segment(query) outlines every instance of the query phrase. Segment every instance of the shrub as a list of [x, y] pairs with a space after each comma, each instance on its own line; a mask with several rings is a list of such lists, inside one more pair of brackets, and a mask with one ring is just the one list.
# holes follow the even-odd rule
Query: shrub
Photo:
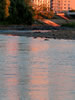
[[42, 12], [39, 14], [43, 17], [47, 19], [51, 19], [54, 15], [55, 14], [51, 11], [47, 12], [46, 10], [45, 12]]
[[49, 8], [48, 8], [44, 5], [39, 5], [41, 6], [37, 6], [34, 8], [35, 14], [34, 18], [37, 19], [45, 18], [50, 19], [54, 16], [54, 15], [53, 11], [50, 11]]

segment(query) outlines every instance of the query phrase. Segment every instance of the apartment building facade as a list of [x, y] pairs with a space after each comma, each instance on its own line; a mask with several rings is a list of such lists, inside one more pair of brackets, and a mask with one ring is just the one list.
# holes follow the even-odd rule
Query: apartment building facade
[[35, 7], [40, 7], [41, 5], [42, 8], [45, 7], [48, 9], [46, 10], [50, 10], [50, 0], [31, 0], [31, 1]]
[[55, 12], [60, 12], [67, 11], [71, 9], [71, 0], [30, 0], [33, 2], [34, 6], [42, 6], [43, 8], [43, 6], [47, 7], [47, 10], [53, 10]]
[[55, 12], [62, 12], [67, 11], [71, 9], [71, 0], [51, 0], [50, 2], [50, 6], [51, 10], [53, 10]]

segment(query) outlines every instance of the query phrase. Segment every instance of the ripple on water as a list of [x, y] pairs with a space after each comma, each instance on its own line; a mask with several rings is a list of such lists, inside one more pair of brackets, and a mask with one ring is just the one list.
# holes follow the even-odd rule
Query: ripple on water
[[75, 46], [75, 41], [63, 40], [58, 40], [50, 39], [46, 40], [43, 38], [35, 38], [37, 39], [32, 38], [8, 36], [5, 36], [1, 35], [0, 38], [0, 100], [74, 100], [75, 96], [75, 60], [74, 62], [75, 56], [75, 49], [74, 44]]

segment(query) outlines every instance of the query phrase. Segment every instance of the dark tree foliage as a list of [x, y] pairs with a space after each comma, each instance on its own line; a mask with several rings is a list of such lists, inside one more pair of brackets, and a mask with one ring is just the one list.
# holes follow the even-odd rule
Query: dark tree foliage
[[24, 0], [25, 2], [26, 3], [28, 4], [32, 1], [30, 0]]
[[32, 24], [33, 20], [32, 10], [31, 9], [27, 4], [27, 2], [26, 4], [24, 0], [9, 0], [11, 1], [9, 10], [10, 16], [8, 18], [9, 22], [11, 22], [13, 24]]
[[0, 0], [0, 22], [3, 21], [4, 21], [5, 17], [5, 0]]

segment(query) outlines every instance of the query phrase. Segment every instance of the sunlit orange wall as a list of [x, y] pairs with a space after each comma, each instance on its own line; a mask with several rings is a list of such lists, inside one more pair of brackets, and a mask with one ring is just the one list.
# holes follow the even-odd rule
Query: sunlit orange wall
[[71, 0], [71, 9], [75, 9], [75, 0]]

